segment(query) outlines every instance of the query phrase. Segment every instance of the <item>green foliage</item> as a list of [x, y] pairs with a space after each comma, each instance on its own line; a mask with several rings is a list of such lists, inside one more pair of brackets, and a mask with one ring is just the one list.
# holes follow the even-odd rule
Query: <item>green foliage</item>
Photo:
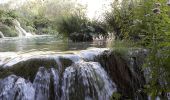
[[4, 36], [8, 37], [12, 37], [17, 36], [17, 34], [14, 27], [13, 26], [12, 20], [17, 17], [16, 13], [14, 11], [8, 10], [10, 11], [6, 10], [7, 11], [0, 9], [0, 30], [4, 35]]
[[6, 25], [0, 25], [0, 30], [4, 35], [6, 37], [13, 37], [17, 36], [17, 32], [16, 32], [14, 27], [10, 26], [12, 27], [10, 27]]
[[121, 96], [121, 94], [117, 93], [113, 93], [112, 95], [112, 99], [110, 100], [120, 100]]
[[36, 16], [33, 21], [33, 23], [36, 29], [41, 28], [43, 28], [48, 27], [49, 23], [49, 20], [47, 18], [40, 16]]
[[111, 48], [116, 52], [122, 55], [123, 56], [125, 56], [128, 52], [130, 48], [137, 48], [137, 44], [136, 44], [133, 42], [129, 40], [115, 40], [114, 42], [113, 40], [109, 46]]
[[66, 34], [64, 35], [69, 36], [69, 34], [75, 32], [79, 32], [83, 31], [82, 28], [83, 26], [84, 28], [87, 23], [87, 18], [83, 16], [77, 15], [71, 15], [67, 17], [65, 17], [61, 20], [62, 21], [58, 23], [57, 26], [58, 32], [61, 33]]
[[89, 27], [90, 25], [93, 30], [94, 31], [90, 31], [96, 34], [107, 35], [108, 35], [107, 33], [106, 26], [106, 25], [103, 21], [93, 20], [91, 21]]
[[166, 3], [166, 1], [162, 0], [141, 0], [143, 1], [137, 0], [125, 0], [127, 1], [122, 1], [122, 3], [120, 3], [116, 1], [113, 6], [113, 8], [111, 12], [106, 14], [106, 18], [105, 18], [108, 25], [108, 29], [112, 32], [114, 31], [116, 36], [116, 39], [129, 39], [134, 41], [135, 42], [139, 42], [140, 45], [149, 50], [149, 54], [147, 58], [145, 63], [145, 67], [149, 67], [150, 71], [151, 70], [150, 74], [151, 78], [149, 83], [146, 86], [146, 91], [154, 98], [158, 95], [165, 92], [170, 92], [169, 82], [170, 82], [170, 49], [170, 28], [169, 30], [170, 24], [170, 18], [169, 11], [170, 13], [170, 8]]
[[112, 7], [111, 12], [106, 12], [105, 16], [105, 20], [107, 24], [108, 27], [106, 28], [110, 31], [115, 33], [116, 40], [117, 39], [122, 39], [127, 38], [129, 31], [129, 27], [131, 26], [132, 22], [131, 18], [132, 16], [130, 8], [128, 5], [129, 5], [128, 1], [130, 0], [125, 0], [127, 1], [122, 1], [124, 2], [120, 3], [117, 1], [113, 2], [113, 3]]
[[8, 11], [2, 10], [0, 8], [0, 22], [1, 22], [6, 25], [11, 26], [12, 24], [12, 20], [16, 18], [17, 16], [15, 12], [15, 11], [8, 10], [10, 11], [6, 10]]

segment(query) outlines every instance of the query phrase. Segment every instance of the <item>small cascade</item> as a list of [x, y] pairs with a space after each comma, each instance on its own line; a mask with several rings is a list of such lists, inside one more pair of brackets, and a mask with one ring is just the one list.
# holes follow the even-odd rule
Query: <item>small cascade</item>
[[2, 80], [0, 80], [0, 99], [3, 100], [10, 100], [11, 99], [12, 100], [11, 94], [12, 96], [11, 90], [14, 86], [16, 81], [17, 81], [17, 76], [13, 75], [11, 75], [7, 77]]
[[11, 75], [9, 76], [3, 80], [0, 81], [0, 100], [31, 100], [35, 99], [33, 98], [35, 94], [35, 91], [31, 83], [28, 81], [22, 78], [18, 77], [14, 75]]
[[28, 36], [32, 36], [32, 34], [28, 32], [25, 32], [27, 31], [23, 29], [20, 24], [18, 20], [14, 19], [16, 20], [13, 20], [13, 24], [15, 25], [15, 29], [18, 31], [18, 35], [19, 37]]
[[60, 89], [59, 78], [59, 74], [58, 70], [57, 70], [53, 68], [50, 69], [51, 75], [51, 82], [53, 82], [52, 86], [51, 84], [50, 86], [52, 90], [51, 90], [50, 94], [52, 94], [50, 97], [50, 99], [54, 98], [56, 100], [60, 100]]
[[[106, 72], [98, 62], [93, 61], [95, 57], [107, 49], [92, 49], [90, 50], [84, 50], [77, 54], [66, 54], [62, 55], [58, 54], [54, 55], [34, 56], [25, 56], [16, 58], [12, 58], [12, 59], [4, 63], [0, 68], [3, 73], [0, 72], [0, 76], [3, 74], [4, 78], [0, 79], [0, 100], [56, 100], [110, 100], [113, 93], [117, 91], [116, 85], [110, 78]], [[16, 75], [9, 75], [6, 73], [12, 73]], [[6, 72], [7, 70], [10, 71], [10, 70], [13, 72]]]
[[144, 93], [142, 89], [145, 84], [144, 72], [141, 71], [142, 61], [146, 56], [147, 52], [142, 50], [138, 50], [131, 52], [129, 52], [128, 56], [129, 58], [125, 60], [121, 55], [105, 48], [103, 49], [95, 49], [83, 50], [79, 52], [72, 53], [66, 54], [60, 54], [62, 53], [55, 54], [31, 55], [27, 55], [23, 54], [22, 56], [15, 57], [10, 59], [2, 60], [0, 67], [0, 100], [109, 100], [115, 97], [111, 97], [113, 93], [120, 93], [122, 100], [128, 99], [139, 100], [147, 100], [148, 96]]
[[49, 93], [50, 78], [50, 74], [45, 68], [41, 67], [40, 67], [38, 72], [37, 73], [37, 74], [34, 80], [33, 85], [35, 89], [35, 100], [48, 100], [50, 94]]
[[4, 38], [5, 36], [4, 35], [0, 30], [0, 38]]
[[68, 99], [75, 100], [110, 100], [110, 98], [113, 92], [116, 92], [116, 87], [107, 75], [107, 74], [104, 70], [100, 65], [99, 63], [95, 62], [79, 62], [67, 68], [66, 69], [63, 76], [62, 90], [63, 94], [61, 100], [70, 100]]

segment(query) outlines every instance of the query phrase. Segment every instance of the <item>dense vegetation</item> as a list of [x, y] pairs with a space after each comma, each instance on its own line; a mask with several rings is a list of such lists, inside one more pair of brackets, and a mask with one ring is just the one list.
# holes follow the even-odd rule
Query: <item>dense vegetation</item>
[[70, 15], [72, 16], [67, 16], [67, 17], [62, 19], [58, 25], [57, 23], [58, 32], [60, 33], [64, 33], [65, 36], [69, 37], [74, 41], [92, 41], [92, 36], [97, 35], [107, 35], [107, 33], [104, 27], [104, 25], [97, 21], [92, 21], [88, 20], [88, 18], [83, 14], [79, 14], [75, 13], [75, 14]]
[[[5, 16], [5, 18], [10, 19], [11, 22], [13, 19], [16, 19], [20, 21], [22, 27], [28, 32], [29, 32], [41, 35], [42, 34], [57, 34], [59, 33], [64, 36], [68, 37], [74, 41], [91, 41], [92, 39], [92, 35], [100, 34], [104, 35], [107, 33], [105, 29], [104, 28], [105, 25], [98, 21], [97, 20], [93, 21], [87, 18], [86, 13], [86, 7], [75, 2], [71, 1], [63, 1], [55, 0], [57, 1], [49, 0], [45, 1], [37, 0], [35, 1], [27, 1], [27, 3], [17, 8], [14, 8], [13, 12], [9, 8], [10, 8], [10, 3], [7, 5], [3, 5], [1, 8], [3, 12], [11, 14], [11, 16]], [[6, 35], [8, 36], [12, 35], [14, 33], [12, 32], [7, 32], [2, 29], [0, 29], [1, 32], [5, 34], [9, 33], [10, 35]], [[14, 26], [10, 23], [8, 25], [9, 25], [13, 28]], [[13, 13], [17, 16], [12, 16], [14, 15]], [[7, 8], [9, 11], [8, 13]], [[6, 24], [5, 22], [4, 25], [6, 25]], [[11, 3], [13, 3], [12, 0]]]
[[7, 37], [12, 37], [17, 36], [17, 34], [15, 30], [14, 26], [12, 26], [12, 20], [16, 18], [18, 16], [12, 11], [8, 11], [0, 10], [0, 30], [2, 33], [6, 33], [3, 35]]
[[[82, 8], [80, 4], [80, 7], [77, 3], [70, 1], [66, 1], [54, 0], [56, 1], [50, 0], [43, 1], [39, 0], [34, 0], [36, 1], [26, 1], [28, 2], [15, 8], [11, 8], [10, 4], [15, 3], [12, 1], [7, 4], [1, 4], [0, 10], [1, 9], [0, 17], [2, 23], [5, 27], [6, 30], [8, 27], [12, 28], [15, 26], [11, 23], [13, 19], [17, 19], [21, 24], [21, 25], [27, 32], [31, 32], [37, 34], [56, 34], [58, 33], [57, 26], [60, 22], [60, 20], [67, 16], [71, 16], [72, 13], [76, 11], [76, 9], [81, 8]], [[3, 30], [5, 28], [1, 28], [0, 31], [6, 35], [7, 33], [11, 34], [6, 36], [11, 36], [13, 32], [7, 32]], [[13, 30], [15, 30], [14, 28]]]
[[86, 10], [84, 6], [75, 3], [70, 1], [66, 2], [55, 0], [48, 2], [44, 1], [44, 3], [38, 0], [35, 2], [31, 1], [24, 5], [18, 8], [14, 11], [8, 10], [4, 10], [4, 7], [1, 8], [0, 13], [0, 31], [6, 36], [15, 36], [17, 35], [13, 25], [12, 24], [12, 19], [18, 19], [21, 23], [22, 27], [30, 32], [35, 32], [35, 34], [56, 34], [58, 33], [70, 38], [74, 41], [92, 41], [92, 36], [101, 34], [106, 36], [108, 32], [113, 33], [118, 41], [131, 41], [129, 42], [138, 46], [138, 47], [145, 48], [149, 51], [149, 53], [144, 65], [143, 64], [143, 69], [147, 68], [150, 69], [150, 80], [143, 89], [145, 92], [154, 97], [158, 95], [164, 96], [164, 93], [170, 92], [170, 46], [170, 7], [165, 0], [123, 0], [121, 3], [117, 0], [112, 3], [112, 7], [111, 11], [106, 11], [105, 16], [104, 22], [97, 21], [92, 21], [87, 18], [86, 14]]
[[170, 8], [165, 0], [146, 0], [148, 1], [142, 0], [127, 0], [120, 3], [120, 2], [116, 1], [113, 3], [111, 12], [107, 12], [105, 16], [105, 19], [108, 25], [108, 27], [109, 31], [114, 32], [117, 39], [125, 41], [126, 40], [130, 40], [135, 43], [139, 46], [143, 48], [146, 48], [149, 52], [149, 53], [144, 65], [144, 68], [148, 68], [150, 71], [150, 80], [146, 85], [144, 88], [145, 92], [149, 93], [154, 99], [157, 95], [164, 97], [166, 92], [170, 92], [169, 81], [170, 83], [170, 31], [169, 26], [170, 28]]

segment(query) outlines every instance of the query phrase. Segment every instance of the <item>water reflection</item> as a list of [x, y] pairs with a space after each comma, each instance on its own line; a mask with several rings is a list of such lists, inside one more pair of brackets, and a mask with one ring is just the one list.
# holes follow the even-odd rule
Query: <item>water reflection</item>
[[0, 52], [11, 52], [11, 51], [15, 52], [22, 51], [59, 51], [76, 50], [83, 50], [88, 48], [89, 47], [105, 47], [106, 45], [106, 43], [102, 41], [88, 42], [84, 42], [74, 43], [69, 41], [65, 41], [60, 38], [55, 36], [45, 35], [43, 36], [35, 36], [29, 37], [17, 38], [19, 37], [13, 38], [6, 38], [0, 39]]

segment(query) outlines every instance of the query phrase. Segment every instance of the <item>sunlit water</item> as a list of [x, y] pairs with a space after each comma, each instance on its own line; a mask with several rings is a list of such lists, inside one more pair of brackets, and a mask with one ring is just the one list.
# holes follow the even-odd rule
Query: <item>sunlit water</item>
[[106, 46], [105, 42], [98, 41], [92, 42], [83, 42], [73, 43], [73, 42], [61, 39], [61, 37], [55, 36], [45, 35], [41, 35], [43, 36], [34, 36], [26, 37], [18, 38], [20, 37], [10, 38], [4, 38], [0, 39], [0, 52], [23, 52], [40, 51], [60, 51], [77, 50], [82, 50], [86, 49], [90, 47], [98, 47], [102, 48]]

